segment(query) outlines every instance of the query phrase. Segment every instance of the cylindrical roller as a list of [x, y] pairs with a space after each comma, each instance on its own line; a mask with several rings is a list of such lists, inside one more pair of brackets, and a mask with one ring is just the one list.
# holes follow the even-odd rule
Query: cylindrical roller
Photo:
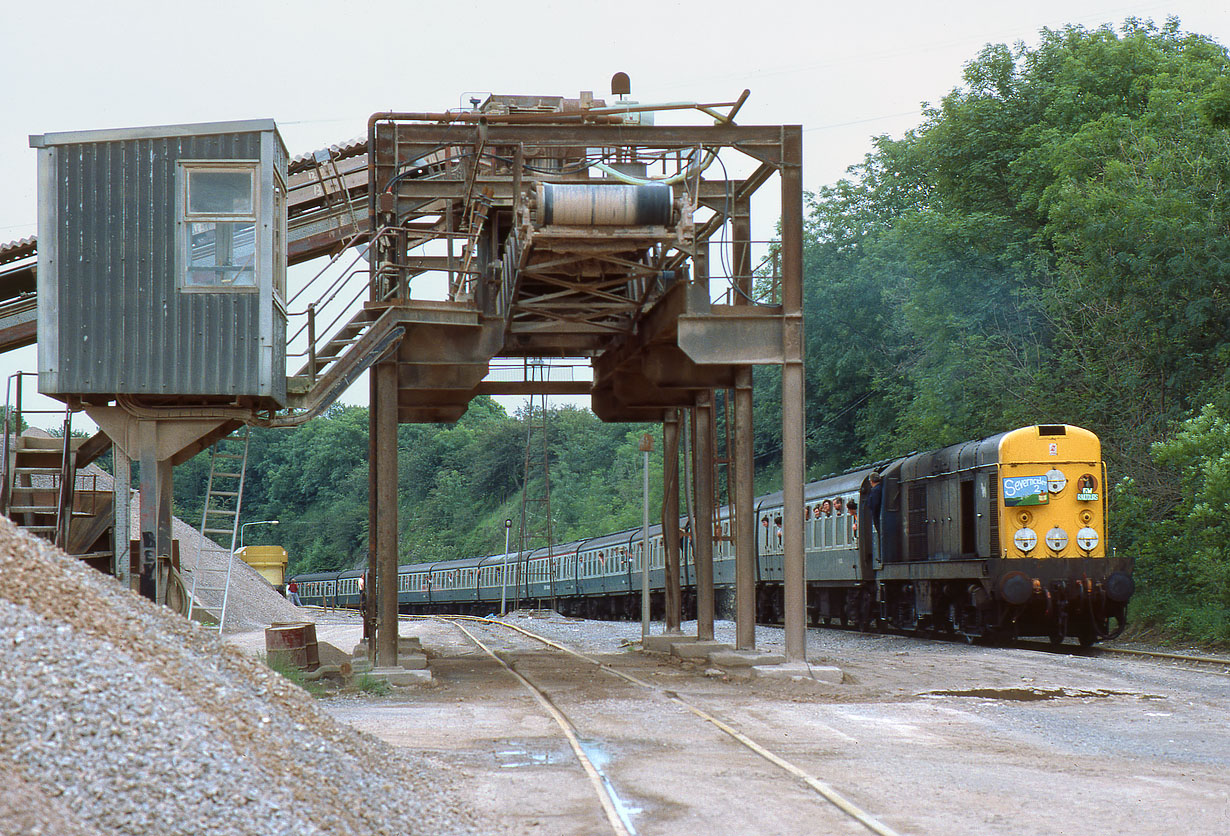
[[588, 226], [667, 226], [671, 223], [673, 194], [670, 186], [664, 184], [642, 185], [608, 184], [563, 184], [541, 183], [538, 187], [538, 218], [541, 225]]

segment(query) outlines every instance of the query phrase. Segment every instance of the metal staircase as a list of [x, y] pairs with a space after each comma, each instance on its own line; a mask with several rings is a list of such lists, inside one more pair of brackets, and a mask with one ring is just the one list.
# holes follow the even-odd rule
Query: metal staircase
[[18, 434], [25, 416], [33, 414], [61, 414], [58, 410], [27, 410], [23, 408], [23, 379], [34, 375], [19, 371], [8, 379], [2, 446], [3, 480], [0, 484], [0, 511], [11, 518], [20, 528], [53, 543], [70, 554], [109, 570], [114, 552], [110, 537], [113, 521], [113, 490], [98, 487], [96, 475], [78, 475], [78, 468], [91, 462], [102, 449], [91, 439], [72, 437], [71, 410], [64, 410], [60, 437], [37, 434]]
[[[212, 448], [210, 468], [200, 530], [200, 546], [189, 592], [187, 617], [191, 619], [195, 610], [204, 610], [216, 619], [219, 634], [223, 631], [235, 550], [237, 542], [251, 430], [245, 426], [241, 432], [218, 440]], [[220, 548], [212, 553], [210, 560], [216, 565], [206, 566], [207, 543], [214, 535], [230, 538], [230, 548], [224, 554]]]

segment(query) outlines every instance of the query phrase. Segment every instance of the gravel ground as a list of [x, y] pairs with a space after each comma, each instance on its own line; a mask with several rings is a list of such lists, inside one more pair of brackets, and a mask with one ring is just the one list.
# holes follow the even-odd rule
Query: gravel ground
[[221, 644], [214, 633], [152, 604], [0, 518], [0, 834], [205, 834], [449, 834], [494, 832], [478, 813], [460, 808], [454, 792], [461, 777], [435, 758], [395, 749], [332, 720], [300, 689], [252, 658]]
[[[1089, 833], [1230, 834], [1230, 677], [1215, 671], [1129, 657], [1072, 655], [813, 628], [807, 633], [809, 662], [838, 666], [845, 674], [841, 685], [748, 679], [733, 672], [717, 676], [702, 664], [664, 662], [647, 676], [723, 718], [766, 747], [787, 756], [902, 833], [978, 836], [1010, 832], [1021, 836]], [[725, 756], [712, 752], [713, 778], [688, 773], [689, 761], [670, 762], [672, 747], [645, 748], [655, 722], [669, 716], [602, 696], [604, 679], [588, 677], [555, 688], [561, 700], [574, 699], [583, 688], [582, 709], [591, 718], [636, 717], [635, 727], [587, 725], [613, 756], [606, 770], [623, 795], [642, 810], [636, 820], [648, 832], [766, 833], [801, 834], [837, 832], [792, 798], [790, 781], [751, 786], [752, 764], [737, 767], [748, 783], [733, 808], [698, 796], [727, 773]], [[359, 710], [334, 708], [335, 714], [404, 746], [440, 739], [455, 747], [455, 758], [480, 758], [484, 749], [471, 716], [482, 718], [506, 704], [486, 690], [502, 681], [498, 671], [483, 688], [464, 678], [450, 684], [443, 661], [452, 653], [453, 670], [466, 659], [464, 645], [425, 626], [424, 646], [440, 655], [436, 691], [423, 693], [410, 712], [367, 717]], [[548, 614], [513, 613], [507, 620], [627, 668], [652, 664], [626, 649], [640, 637], [640, 623], [591, 622]], [[544, 738], [525, 741], [519, 717], [511, 714], [505, 728], [486, 720], [497, 745], [547, 751]], [[784, 635], [779, 628], [757, 627], [758, 648], [781, 651]], [[750, 804], [766, 814], [762, 830], [742, 828], [739, 817]], [[718, 640], [734, 641], [734, 623], [720, 620], [714, 627]], [[517, 665], [538, 664], [544, 652], [529, 645]], [[521, 788], [517, 798], [530, 808], [534, 790]], [[727, 816], [704, 820], [709, 804]], [[650, 761], [664, 768], [652, 775], [643, 768]], [[513, 821], [521, 810], [507, 809], [504, 817]], [[686, 818], [689, 831], [671, 829]], [[464, 714], [459, 702], [478, 704]], [[570, 834], [564, 822], [555, 833]]]

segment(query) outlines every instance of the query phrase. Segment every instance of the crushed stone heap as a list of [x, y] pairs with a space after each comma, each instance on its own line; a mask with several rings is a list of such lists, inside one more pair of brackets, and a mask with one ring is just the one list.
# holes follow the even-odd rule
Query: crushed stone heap
[[[271, 623], [303, 620], [302, 614], [283, 597], [254, 569], [231, 555], [230, 550], [203, 536], [198, 530], [177, 517], [172, 517], [172, 536], [180, 543], [180, 566], [186, 584], [190, 586], [198, 564], [212, 570], [223, 570], [230, 561], [233, 566], [226, 608], [225, 629], [229, 633], [259, 629]], [[77, 472], [76, 485], [77, 490], [115, 491], [115, 478], [94, 462]], [[138, 492], [133, 490], [130, 497], [130, 531], [135, 539], [140, 531], [140, 512]], [[22, 435], [50, 439], [50, 433], [37, 427], [26, 428]], [[34, 484], [49, 488], [56, 484], [49, 475], [33, 475]], [[208, 581], [215, 584], [220, 576], [210, 575]]]
[[491, 831], [454, 802], [452, 786], [461, 777], [433, 759], [400, 751], [337, 723], [317, 708], [306, 693], [259, 662], [219, 642], [216, 633], [164, 610], [0, 518], [0, 835], [17, 834], [275, 835], [284, 834], [453, 834]]

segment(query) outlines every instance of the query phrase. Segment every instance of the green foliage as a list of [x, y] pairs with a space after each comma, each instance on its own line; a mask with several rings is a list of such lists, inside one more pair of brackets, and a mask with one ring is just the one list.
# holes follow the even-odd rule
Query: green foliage
[[[1139, 618], [1204, 641], [1230, 643], [1230, 423], [1217, 407], [1209, 403], [1196, 416], [1183, 422], [1171, 438], [1152, 444], [1153, 459], [1172, 476], [1180, 488], [1178, 501], [1171, 511], [1145, 526], [1138, 523], [1133, 537], [1137, 550], [1137, 577], [1143, 589], [1137, 606]], [[1133, 513], [1148, 512], [1148, 504], [1130, 497], [1127, 510]]]
[[[511, 549], [519, 548], [521, 491], [525, 470], [526, 416], [509, 417], [492, 399], [479, 397], [456, 425], [402, 425], [398, 433], [400, 561], [406, 562], [436, 561], [503, 552], [505, 519], [513, 519]], [[354, 407], [337, 407], [299, 429], [253, 431], [243, 515], [244, 520], [277, 519], [280, 525], [248, 528], [245, 544], [276, 543], [288, 549], [290, 573], [332, 571], [366, 565], [368, 547], [368, 410]], [[551, 410], [547, 423], [554, 538], [560, 542], [641, 525], [641, 455], [637, 448], [641, 432], [652, 431], [659, 440], [651, 460], [652, 507], [656, 516], [661, 500], [661, 441], [657, 426], [603, 424], [587, 410], [565, 407]], [[207, 451], [176, 469], [175, 513], [194, 525], [199, 524], [209, 465]], [[543, 496], [541, 458], [531, 464], [530, 497]], [[542, 530], [531, 506], [527, 532]]]
[[391, 692], [391, 688], [387, 680], [375, 677], [368, 673], [362, 673], [355, 679], [355, 688], [360, 692], [375, 696], [388, 696]]
[[1188, 478], [1180, 491], [1173, 474], [1184, 467], [1167, 441], [1153, 457], [1149, 445], [1207, 403], [1224, 402], [1230, 383], [1230, 229], [1230, 135], [1230, 61], [1224, 46], [1182, 31], [1174, 18], [1160, 26], [1130, 18], [1121, 29], [1044, 29], [1037, 47], [989, 45], [965, 68], [964, 83], [927, 109], [921, 125], [898, 140], [880, 136], [873, 152], [842, 181], [811, 196], [805, 248], [809, 470], [814, 475], [865, 461], [980, 436], [1023, 423], [1068, 421], [1099, 432], [1112, 471], [1130, 478], [1119, 489], [1116, 541], [1121, 549], [1142, 549], [1141, 596], [1179, 632], [1217, 623], [1226, 601], [1213, 595], [1223, 564], [1211, 542], [1198, 538], [1206, 510]]
[[321, 697], [326, 694], [326, 690], [320, 682], [306, 679], [303, 671], [292, 663], [285, 652], [276, 652], [271, 654], [260, 654], [261, 659], [266, 665], [286, 679], [302, 688], [314, 697]]

